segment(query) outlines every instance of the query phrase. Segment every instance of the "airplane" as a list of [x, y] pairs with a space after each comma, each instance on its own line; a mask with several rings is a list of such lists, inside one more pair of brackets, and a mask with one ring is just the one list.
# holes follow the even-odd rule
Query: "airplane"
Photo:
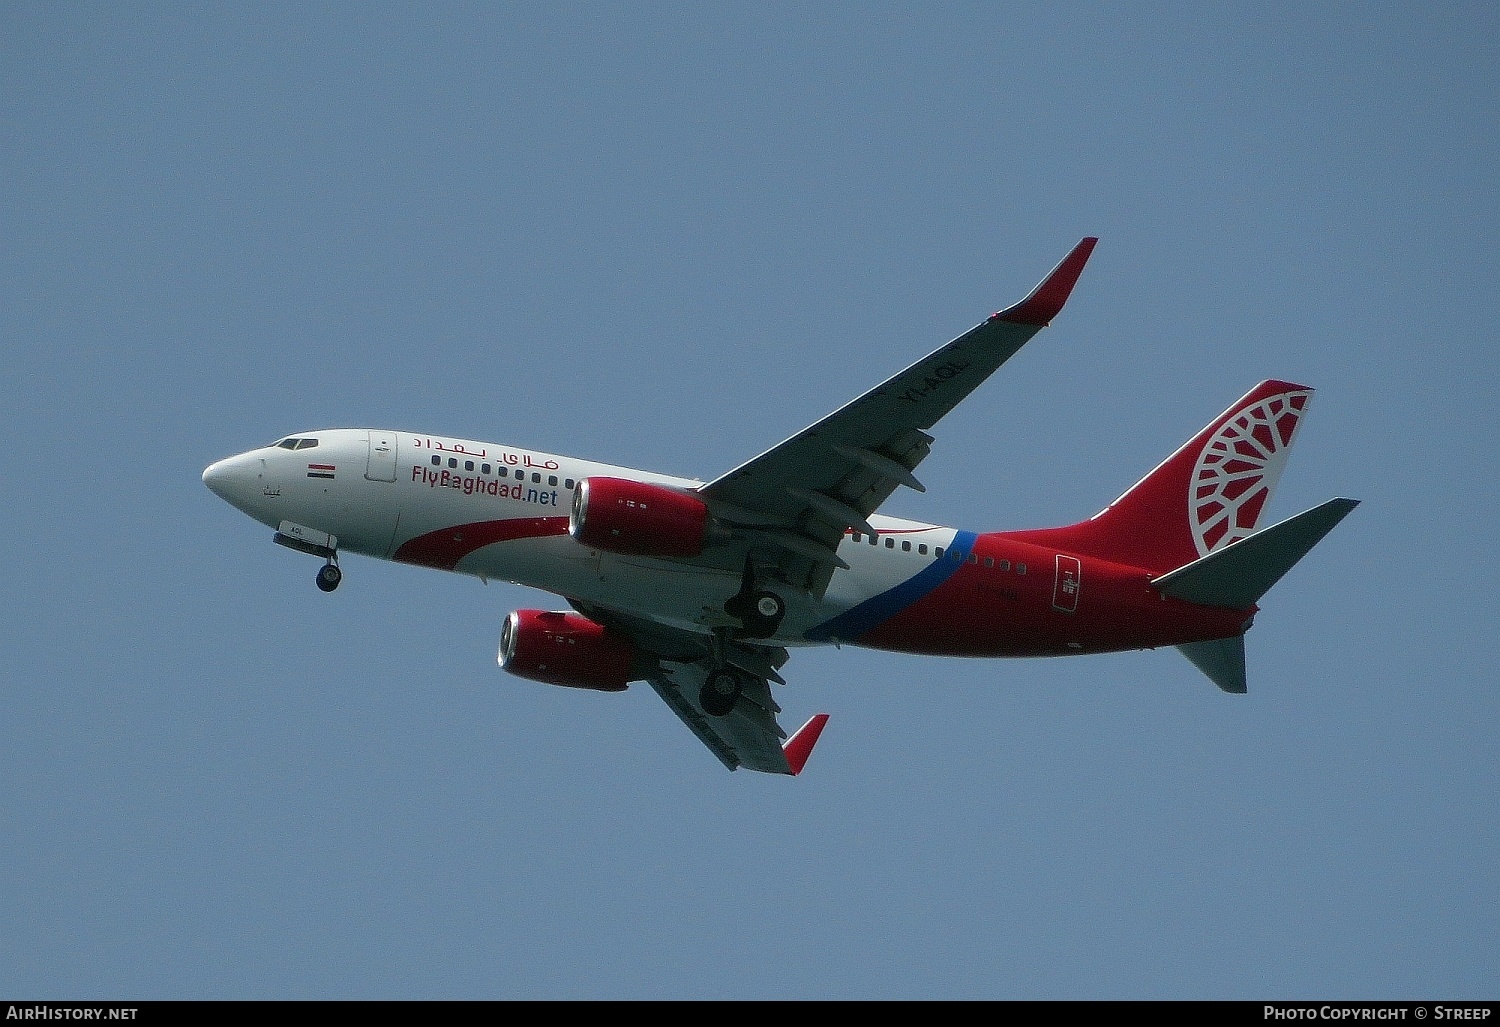
[[497, 663], [511, 674], [552, 685], [614, 693], [645, 680], [726, 768], [800, 775], [829, 717], [818, 712], [788, 737], [771, 690], [794, 648], [833, 644], [948, 657], [1047, 657], [1175, 646], [1225, 693], [1247, 691], [1244, 638], [1267, 591], [1358, 504], [1339, 497], [1267, 527], [1258, 527], [1314, 390], [1281, 379], [1260, 382], [1101, 512], [1075, 525], [982, 533], [876, 514], [898, 487], [926, 491], [914, 473], [935, 440], [928, 431], [1061, 312], [1098, 240], [1080, 241], [1031, 293], [799, 433], [707, 483], [501, 444], [404, 431], [345, 429], [305, 431], [209, 465], [202, 480], [218, 496], [273, 530], [275, 543], [323, 559], [315, 584], [328, 593], [341, 583], [340, 554], [349, 552], [538, 588], [565, 599], [568, 610], [513, 610], [502, 623]]

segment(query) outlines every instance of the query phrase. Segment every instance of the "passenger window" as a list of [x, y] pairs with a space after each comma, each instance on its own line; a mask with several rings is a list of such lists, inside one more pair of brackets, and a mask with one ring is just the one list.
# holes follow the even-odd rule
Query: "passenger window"
[[488, 476], [491, 472], [491, 465], [487, 463], [481, 464], [481, 473]]
[[566, 478], [564, 487], [570, 491], [575, 487], [575, 483], [574, 479]]
[[540, 484], [541, 479], [541, 475], [537, 472], [533, 472], [531, 482]]
[[968, 555], [967, 561], [968, 563], [978, 565], [978, 558], [976, 553], [970, 552]]
[[466, 471], [472, 472], [474, 469], [474, 462], [471, 460], [466, 461], [464, 466]]
[[999, 560], [999, 569], [1002, 571], [1009, 571], [1011, 567], [1010, 561], [1006, 560]]
[[919, 544], [918, 551], [920, 555], [926, 555], [929, 547], [925, 544]]
[[549, 476], [548, 481], [549, 486], [556, 486], [558, 483], [558, 478], [555, 476]]
[[935, 558], [940, 559], [944, 556], [944, 548], [939, 546], [934, 548], [934, 554]]
[[434, 455], [431, 459], [432, 464], [435, 466], [441, 466], [441, 457]]
[[517, 468], [515, 471], [515, 478], [518, 480], [524, 480], [525, 476], [525, 472], [521, 469]]
[[869, 544], [873, 546], [878, 545], [878, 535], [872, 534], [869, 539]]
[[1016, 573], [1019, 575], [1025, 575], [1027, 572], [1027, 565], [1024, 563], [1016, 563]]
[[994, 558], [990, 557], [984, 557], [984, 566], [987, 568], [993, 568], [995, 563]]
[[457, 458], [449, 458], [448, 463], [449, 468], [457, 469]]
[[908, 540], [903, 540], [901, 546], [902, 550], [906, 552], [910, 552], [912, 548], [912, 543]]
[[895, 541], [892, 537], [887, 537], [885, 540], [885, 546], [890, 549], [894, 549]]

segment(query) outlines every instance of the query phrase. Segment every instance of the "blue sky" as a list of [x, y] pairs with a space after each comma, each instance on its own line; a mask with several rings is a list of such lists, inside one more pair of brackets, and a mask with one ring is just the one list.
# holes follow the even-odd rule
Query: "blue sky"
[[[0, 995], [31, 998], [1495, 998], [1497, 947], [1495, 403], [1497, 17], [1491, 5], [898, 5], [166, 5], [7, 3], [0, 11], [0, 428], [4, 428], [5, 742], [0, 759]], [[822, 709], [832, 720], [802, 778], [726, 773], [648, 689], [582, 694], [504, 676], [493, 662], [502, 617], [543, 593], [353, 558], [335, 595], [313, 588], [315, 566], [201, 487], [206, 463], [305, 428], [370, 425], [500, 441], [672, 473], [713, 477], [794, 432], [1026, 292], [1083, 234], [1102, 240], [1066, 312], [939, 427], [922, 494], [897, 494], [882, 512], [982, 530], [1070, 523], [1099, 509], [1259, 379], [1279, 376], [1320, 389], [1269, 514], [1278, 519], [1337, 494], [1365, 503], [1275, 589], [1249, 638], [1250, 694], [1226, 697], [1172, 651], [1047, 661], [946, 661], [831, 648], [796, 654], [779, 697], [790, 722]]]

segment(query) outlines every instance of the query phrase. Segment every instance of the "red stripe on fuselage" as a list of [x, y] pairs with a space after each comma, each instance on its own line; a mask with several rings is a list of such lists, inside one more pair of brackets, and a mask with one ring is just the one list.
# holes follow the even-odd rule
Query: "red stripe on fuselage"
[[494, 543], [524, 538], [536, 538], [568, 534], [568, 517], [534, 517], [475, 522], [452, 526], [418, 536], [402, 544], [393, 556], [395, 561], [452, 571], [463, 558], [483, 547]]
[[1148, 571], [1072, 553], [1080, 562], [1076, 608], [1070, 613], [1054, 607], [1057, 550], [1013, 540], [1006, 532], [979, 535], [973, 547], [978, 563], [966, 562], [937, 588], [858, 639], [860, 645], [902, 652], [977, 657], [1033, 657], [1152, 648], [1240, 634], [1254, 611], [1204, 607], [1163, 596], [1151, 586]]

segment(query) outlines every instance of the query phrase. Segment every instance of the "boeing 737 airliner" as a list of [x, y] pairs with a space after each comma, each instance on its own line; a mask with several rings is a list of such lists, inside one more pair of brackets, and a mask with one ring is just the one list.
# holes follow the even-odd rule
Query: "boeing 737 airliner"
[[564, 597], [567, 611], [517, 610], [505, 617], [498, 663], [513, 674], [551, 684], [610, 692], [645, 680], [726, 767], [798, 775], [828, 718], [818, 713], [787, 738], [772, 691], [792, 647], [837, 643], [920, 654], [983, 657], [1056, 656], [1175, 646], [1225, 692], [1246, 691], [1243, 638], [1265, 593], [1357, 504], [1337, 498], [1264, 529], [1257, 527], [1313, 393], [1305, 386], [1273, 380], [1258, 384], [1128, 491], [1088, 521], [1056, 528], [981, 533], [878, 515], [875, 510], [900, 486], [925, 491], [913, 472], [930, 450], [929, 429], [1060, 313], [1097, 241], [1087, 237], [1027, 296], [801, 432], [707, 484], [505, 445], [402, 431], [347, 429], [306, 431], [210, 465], [202, 475], [210, 490], [273, 530], [276, 543], [323, 559], [316, 585], [330, 592], [341, 582], [339, 555], [349, 552], [532, 586]]

